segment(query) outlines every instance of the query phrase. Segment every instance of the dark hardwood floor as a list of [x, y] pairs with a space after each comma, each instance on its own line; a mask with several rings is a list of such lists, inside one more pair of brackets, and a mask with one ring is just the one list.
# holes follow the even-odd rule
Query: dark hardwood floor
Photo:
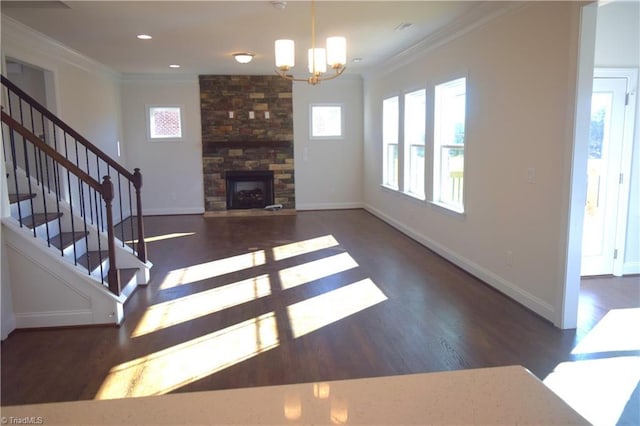
[[[362, 210], [300, 212], [295, 216], [207, 218], [198, 215], [147, 217], [145, 221], [149, 257], [154, 264], [149, 286], [138, 288], [126, 305], [123, 326], [15, 331], [1, 346], [1, 405], [92, 399], [98, 394], [116, 396], [208, 390], [521, 364], [543, 380], [559, 363], [574, 359], [570, 353], [577, 341], [598, 319], [582, 320], [579, 330], [563, 331]], [[290, 245], [311, 239], [306, 245]]]
[[640, 275], [633, 275], [621, 277], [608, 276], [586, 277], [582, 278], [581, 283], [579, 306], [578, 325], [578, 329], [581, 334], [590, 331], [611, 309], [616, 309], [635, 308], [640, 307]]

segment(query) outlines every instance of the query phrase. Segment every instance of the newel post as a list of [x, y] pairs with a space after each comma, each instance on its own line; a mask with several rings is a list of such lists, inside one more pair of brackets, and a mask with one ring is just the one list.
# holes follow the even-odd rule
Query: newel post
[[120, 295], [120, 281], [119, 272], [117, 268], [115, 252], [115, 242], [112, 206], [112, 202], [114, 195], [113, 183], [111, 181], [109, 176], [104, 176], [102, 184], [102, 196], [104, 200], [106, 213], [107, 225], [108, 255], [109, 259], [108, 284], [110, 291], [116, 295]]
[[133, 183], [135, 188], [136, 196], [137, 224], [138, 241], [137, 248], [137, 252], [139, 260], [146, 263], [147, 259], [146, 252], [146, 244], [144, 236], [144, 229], [142, 209], [141, 193], [142, 183], [142, 175], [139, 168], [135, 168], [133, 178], [134, 176]]

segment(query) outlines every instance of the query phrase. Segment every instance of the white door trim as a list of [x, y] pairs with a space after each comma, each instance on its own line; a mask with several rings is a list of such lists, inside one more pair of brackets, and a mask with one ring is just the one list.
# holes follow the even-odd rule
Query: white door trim
[[636, 96], [638, 84], [638, 68], [596, 68], [594, 71], [594, 78], [623, 78], [627, 80], [627, 94], [628, 98], [626, 103], [622, 141], [622, 154], [621, 158], [620, 171], [623, 177], [619, 191], [618, 204], [617, 208], [618, 214], [616, 219], [615, 246], [617, 250], [617, 256], [614, 260], [613, 273], [616, 276], [622, 276], [624, 267], [627, 223], [630, 191], [630, 181], [632, 161], [633, 143], [636, 113]]

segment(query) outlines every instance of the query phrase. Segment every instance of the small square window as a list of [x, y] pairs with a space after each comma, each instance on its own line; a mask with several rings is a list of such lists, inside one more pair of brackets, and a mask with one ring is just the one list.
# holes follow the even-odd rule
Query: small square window
[[182, 119], [182, 108], [179, 106], [147, 106], [147, 112], [148, 136], [149, 140], [179, 140], [183, 138]]
[[313, 139], [339, 139], [343, 137], [343, 132], [342, 105], [311, 105], [310, 114], [311, 123], [310, 130], [310, 137]]

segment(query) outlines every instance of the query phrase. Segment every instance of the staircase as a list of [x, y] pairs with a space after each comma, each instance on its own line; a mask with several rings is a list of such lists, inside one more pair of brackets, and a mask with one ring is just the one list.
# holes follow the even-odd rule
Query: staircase
[[5, 90], [2, 109], [2, 140], [6, 174], [2, 183], [4, 202], [9, 204], [9, 212], [3, 212], [2, 231], [9, 267], [12, 299], [17, 328], [45, 327], [94, 324], [119, 324], [124, 320], [123, 305], [136, 287], [148, 283], [151, 264], [146, 257], [141, 197], [142, 177], [138, 168], [131, 173], [83, 137], [3, 76], [2, 85]]

